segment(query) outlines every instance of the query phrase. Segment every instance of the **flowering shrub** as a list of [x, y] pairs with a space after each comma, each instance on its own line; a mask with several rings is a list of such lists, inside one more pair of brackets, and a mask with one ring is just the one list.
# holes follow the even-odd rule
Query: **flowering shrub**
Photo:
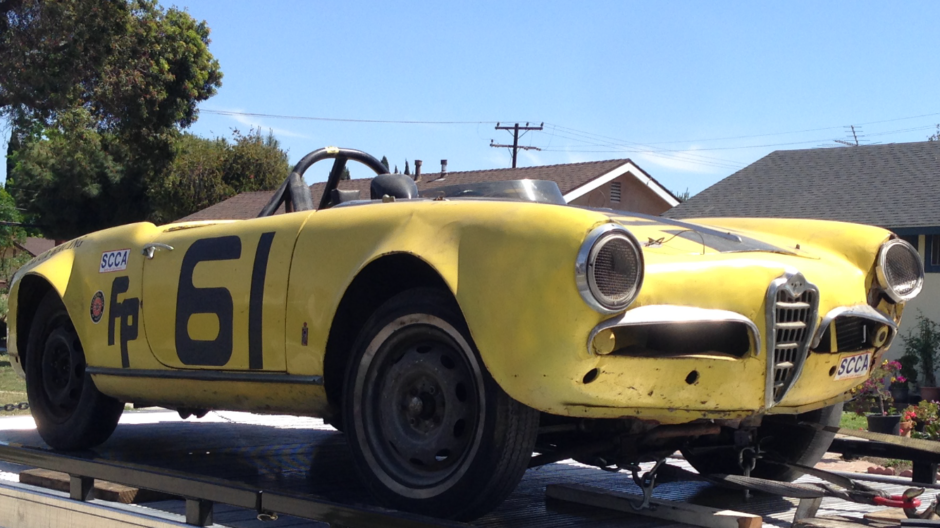
[[872, 375], [861, 385], [851, 391], [854, 397], [847, 405], [849, 410], [859, 415], [863, 415], [871, 413], [879, 413], [883, 415], [896, 414], [896, 410], [892, 405], [894, 401], [889, 391], [890, 384], [895, 383], [907, 382], [906, 378], [900, 375], [901, 363], [886, 360], [873, 370]]
[[918, 404], [909, 406], [905, 408], [902, 414], [902, 421], [907, 422], [912, 422], [914, 430], [910, 436], [917, 438], [933, 440], [940, 440], [940, 406], [939, 402], [922, 401]]

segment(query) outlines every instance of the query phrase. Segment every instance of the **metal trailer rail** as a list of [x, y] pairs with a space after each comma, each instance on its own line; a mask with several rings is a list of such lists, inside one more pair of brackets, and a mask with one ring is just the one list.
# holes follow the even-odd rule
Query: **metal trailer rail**
[[906, 460], [913, 462], [912, 483], [937, 484], [937, 472], [940, 461], [940, 454], [934, 453], [911, 447], [875, 441], [854, 440], [835, 438], [827, 451], [852, 456], [868, 456]]
[[79, 501], [91, 500], [95, 479], [156, 491], [183, 497], [186, 502], [186, 523], [195, 526], [206, 526], [212, 523], [213, 505], [219, 503], [255, 510], [259, 513], [279, 513], [327, 523], [333, 526], [356, 527], [452, 527], [467, 526], [460, 523], [389, 510], [342, 504], [318, 498], [298, 497], [276, 492], [270, 492], [209, 477], [195, 477], [179, 472], [100, 459], [61, 454], [42, 449], [0, 442], [0, 459], [7, 462], [67, 473], [70, 477], [70, 498]]

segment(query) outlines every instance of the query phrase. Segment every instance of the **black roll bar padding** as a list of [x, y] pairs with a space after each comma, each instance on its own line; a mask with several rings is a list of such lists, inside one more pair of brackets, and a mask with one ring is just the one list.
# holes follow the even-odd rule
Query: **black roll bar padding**
[[293, 211], [298, 211], [313, 210], [314, 206], [310, 189], [305, 183], [301, 175], [296, 172], [292, 172], [288, 178], [288, 189], [290, 193], [290, 201]]
[[[295, 173], [298, 177], [299, 183], [303, 185], [303, 175], [307, 169], [318, 161], [331, 158], [342, 158], [359, 162], [367, 166], [377, 174], [386, 174], [390, 171], [378, 160], [369, 154], [359, 150], [333, 147], [326, 147], [311, 152], [304, 156], [295, 166], [289, 176], [276, 191], [268, 203], [257, 216], [261, 217], [272, 215], [288, 197], [287, 193], [291, 193], [290, 199], [295, 211], [312, 209], [312, 197], [308, 198], [307, 204], [301, 202], [303, 196], [309, 195], [309, 190], [305, 193], [290, 191], [297, 186], [297, 182], [291, 182]], [[318, 209], [322, 209], [330, 206], [330, 199], [333, 189], [337, 188], [342, 169], [338, 171], [332, 171], [323, 192]], [[302, 209], [297, 206], [304, 206], [308, 204], [311, 206]]]
[[338, 184], [344, 171], [348, 159], [344, 156], [337, 156], [335, 159], [321, 197], [318, 209], [325, 209], [335, 204], [331, 203], [332, 195], [332, 190], [338, 188]]

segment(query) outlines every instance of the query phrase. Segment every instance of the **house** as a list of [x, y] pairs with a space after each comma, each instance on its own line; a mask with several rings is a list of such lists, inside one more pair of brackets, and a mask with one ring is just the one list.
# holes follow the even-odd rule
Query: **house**
[[[647, 173], [628, 159], [508, 169], [501, 169], [455, 172], [446, 172], [446, 161], [439, 172], [426, 173], [414, 175], [419, 191], [441, 186], [524, 179], [551, 180], [557, 183], [566, 201], [570, 204], [637, 212], [658, 215], [678, 204], [678, 199]], [[178, 221], [234, 219], [254, 218], [271, 198], [273, 191], [243, 193], [183, 218]], [[339, 188], [347, 190], [360, 190], [362, 197], [368, 197], [371, 178], [340, 181]], [[326, 183], [320, 182], [310, 186], [314, 204], [318, 204]]]
[[[940, 180], [940, 141], [834, 148], [776, 151], [735, 173], [667, 212], [664, 216], [675, 218], [710, 217], [779, 217], [833, 220], [874, 225], [889, 229], [918, 248], [924, 261], [926, 276], [923, 293], [906, 306], [900, 333], [901, 337], [917, 323], [914, 315], [919, 310], [932, 320], [940, 322]], [[891, 357], [901, 355], [896, 346]]]

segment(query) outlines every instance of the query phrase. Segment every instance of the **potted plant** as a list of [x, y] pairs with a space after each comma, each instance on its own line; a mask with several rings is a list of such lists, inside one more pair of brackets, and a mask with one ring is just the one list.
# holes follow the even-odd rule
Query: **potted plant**
[[904, 352], [901, 363], [913, 363], [922, 374], [922, 382], [920, 390], [922, 400], [931, 401], [940, 401], [940, 389], [937, 385], [935, 371], [940, 355], [940, 327], [937, 323], [926, 317], [922, 313], [918, 313], [916, 326], [910, 330], [904, 338]]
[[911, 405], [904, 409], [902, 416], [902, 433], [905, 428], [909, 430], [912, 437], [924, 439], [936, 440], [940, 439], [940, 404], [924, 400], [916, 405]]
[[900, 434], [900, 428], [901, 416], [893, 406], [894, 401], [889, 390], [892, 380], [896, 378], [900, 367], [900, 363], [884, 360], [874, 371], [871, 377], [858, 387], [852, 390], [854, 396], [853, 400], [848, 403], [849, 409], [857, 414], [867, 416], [869, 431], [890, 434]]
[[901, 362], [897, 361], [889, 361], [888, 365], [892, 372], [891, 382], [889, 387], [889, 391], [896, 404], [905, 404], [909, 403], [910, 398], [909, 394], [908, 379], [903, 372], [903, 366]]

